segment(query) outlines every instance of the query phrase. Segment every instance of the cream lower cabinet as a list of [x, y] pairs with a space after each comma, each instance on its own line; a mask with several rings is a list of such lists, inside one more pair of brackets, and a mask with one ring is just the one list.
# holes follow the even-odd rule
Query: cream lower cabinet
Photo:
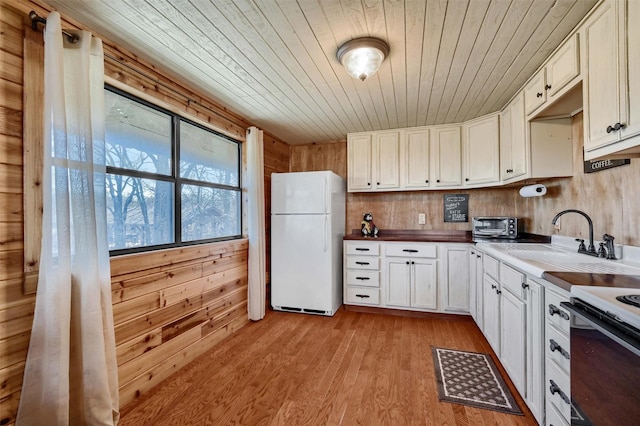
[[482, 283], [483, 293], [482, 299], [483, 312], [482, 331], [517, 389], [539, 423], [543, 423], [545, 408], [545, 377], [544, 320], [544, 308], [545, 286], [539, 282], [507, 264], [475, 249], [482, 257], [484, 270]]
[[380, 247], [379, 243], [366, 241], [345, 241], [343, 245], [344, 260], [343, 265], [343, 299], [345, 304], [372, 306], [380, 306]]
[[467, 244], [440, 244], [440, 255], [442, 270], [441, 276], [442, 300], [442, 309], [446, 312], [462, 312], [466, 313], [470, 312], [470, 287], [469, 252]]
[[403, 243], [384, 243], [385, 265], [384, 270], [385, 276], [386, 306], [393, 307], [427, 309], [437, 310], [438, 306], [437, 291], [438, 286], [437, 261], [437, 245], [433, 244]]

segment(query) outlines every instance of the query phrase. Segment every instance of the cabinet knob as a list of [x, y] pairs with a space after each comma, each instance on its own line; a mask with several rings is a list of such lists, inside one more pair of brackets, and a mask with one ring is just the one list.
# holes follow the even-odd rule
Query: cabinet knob
[[506, 173], [513, 173], [513, 169], [506, 169]]
[[623, 123], [619, 123], [619, 122], [612, 126], [608, 126], [606, 129], [606, 133], [610, 133], [614, 131], [618, 131], [625, 128], [627, 126]]
[[376, 182], [377, 185], [380, 185], [380, 182]]
[[439, 183], [440, 181], [440, 179], [437, 179], [436, 182]]
[[369, 182], [366, 184], [369, 186], [372, 184]]
[[539, 92], [535, 95], [539, 98], [543, 96], [543, 93], [541, 92]]
[[412, 266], [414, 264], [416, 263], [413, 261], [411, 261]]
[[549, 380], [550, 384], [550, 385], [549, 389], [551, 394], [553, 395], [557, 392], [565, 403], [569, 404], [571, 403], [570, 399], [561, 389], [553, 380]]
[[545, 90], [547, 90], [551, 89], [552, 86], [547, 84], [546, 86], [545, 84]]
[[465, 181], [469, 181], [469, 178], [465, 178]]
[[495, 284], [494, 286], [492, 283], [491, 287], [492, 289], [496, 289], [497, 288]]
[[481, 255], [478, 255], [475, 257], [480, 258], [481, 258]]
[[525, 289], [529, 288], [529, 286], [526, 282], [522, 282], [521, 285], [522, 288]]
[[411, 263], [408, 261], [406, 261], [406, 264], [408, 265]]
[[499, 295], [502, 293], [501, 290], [496, 289], [496, 294]]
[[425, 180], [425, 183], [429, 183], [429, 180]]

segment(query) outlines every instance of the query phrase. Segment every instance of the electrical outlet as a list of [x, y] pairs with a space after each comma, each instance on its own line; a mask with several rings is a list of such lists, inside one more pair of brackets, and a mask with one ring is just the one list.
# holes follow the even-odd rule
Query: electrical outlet
[[424, 225], [426, 222], [426, 217], [425, 213], [419, 213], [418, 218], [418, 224], [420, 225]]
[[561, 219], [558, 219], [554, 225], [554, 230], [558, 231], [561, 230]]

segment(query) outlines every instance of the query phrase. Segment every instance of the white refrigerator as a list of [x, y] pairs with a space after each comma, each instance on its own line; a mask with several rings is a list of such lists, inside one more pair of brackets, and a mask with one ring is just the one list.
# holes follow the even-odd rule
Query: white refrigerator
[[342, 243], [345, 226], [345, 179], [327, 170], [318, 172], [276, 173], [271, 174], [271, 306], [276, 310], [333, 316], [342, 303]]

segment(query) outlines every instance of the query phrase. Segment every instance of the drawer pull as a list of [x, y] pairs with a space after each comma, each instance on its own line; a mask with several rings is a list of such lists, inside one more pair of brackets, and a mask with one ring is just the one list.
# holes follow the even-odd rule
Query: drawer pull
[[566, 320], [570, 319], [569, 315], [565, 312], [561, 310], [556, 306], [552, 304], [549, 304], [549, 312], [550, 316], [557, 314], [562, 318]]
[[356, 297], [363, 298], [370, 298], [370, 295], [362, 294], [356, 294]]
[[370, 265], [370, 263], [368, 262], [356, 261], [355, 263], [358, 265]]
[[564, 349], [563, 349], [561, 345], [557, 343], [554, 339], [550, 339], [550, 348], [551, 352], [558, 351], [568, 360], [570, 359], [570, 356], [568, 352]]
[[357, 280], [370, 280], [370, 277], [356, 277]]
[[370, 249], [368, 248], [364, 248], [358, 247], [354, 249], [357, 251], [370, 251]]
[[415, 249], [404, 249], [401, 251], [409, 253], [416, 253], [419, 251]]
[[530, 287], [529, 286], [526, 282], [522, 282], [521, 285], [522, 289], [526, 289]]
[[562, 399], [566, 404], [570, 404], [570, 399], [560, 388], [553, 380], [550, 380], [550, 385], [549, 389], [552, 395], [556, 393], [558, 393]]

